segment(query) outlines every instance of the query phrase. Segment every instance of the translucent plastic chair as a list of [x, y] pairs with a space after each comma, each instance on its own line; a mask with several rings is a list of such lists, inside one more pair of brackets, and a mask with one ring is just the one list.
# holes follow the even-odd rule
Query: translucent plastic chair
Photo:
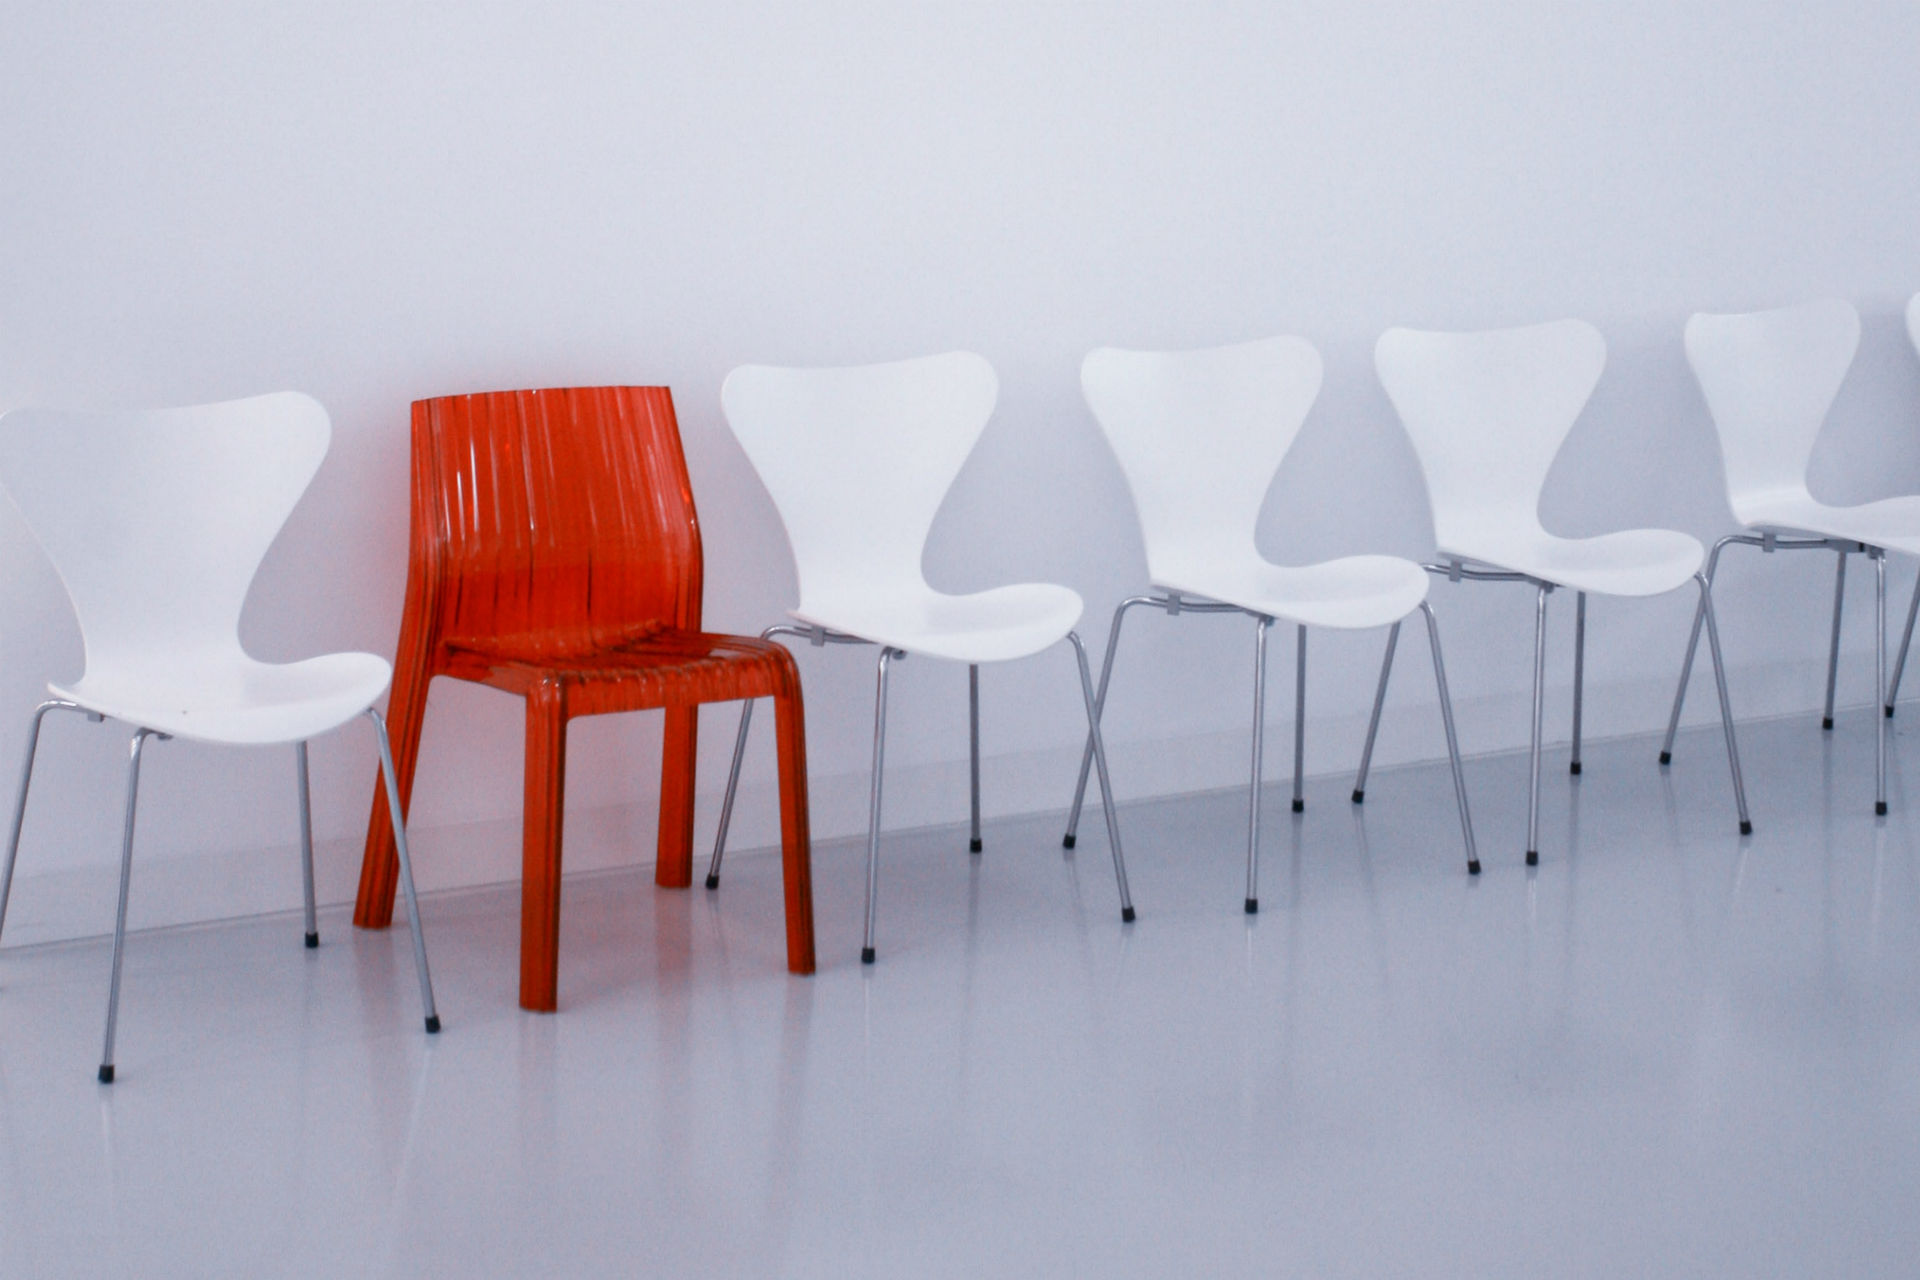
[[[1711, 581], [1722, 549], [1734, 544], [1777, 550], [1829, 550], [1838, 558], [1823, 728], [1832, 729], [1846, 562], [1849, 554], [1867, 554], [1876, 572], [1876, 705], [1892, 706], [1885, 664], [1885, 554], [1889, 549], [1920, 556], [1920, 496], [1895, 498], [1849, 507], [1831, 507], [1812, 497], [1805, 481], [1814, 442], [1857, 350], [1861, 324], [1855, 309], [1843, 300], [1826, 300], [1748, 314], [1691, 316], [1685, 330], [1685, 348], [1715, 423], [1725, 465], [1728, 501], [1744, 531], [1718, 539], [1709, 557], [1706, 576]], [[1661, 760], [1669, 761], [1698, 635], [1696, 618]], [[1885, 717], [1876, 715], [1876, 814], [1886, 814]]]
[[[797, 667], [776, 643], [701, 631], [703, 564], [698, 524], [669, 390], [663, 387], [604, 387], [460, 395], [413, 403], [412, 545], [392, 704], [400, 810], [409, 805], [430, 680], [443, 675], [500, 688], [526, 699], [520, 1005], [536, 1012], [556, 1009], [566, 725], [577, 716], [665, 708], [665, 736], [655, 883], [684, 888], [690, 880], [698, 704], [772, 695], [778, 730], [788, 969], [796, 974], [814, 971], [803, 709]], [[354, 922], [377, 929], [390, 923], [393, 895], [390, 805], [377, 783]]]
[[1751, 831], [1707, 576], [1699, 572], [1705, 551], [1696, 538], [1673, 530], [1637, 529], [1572, 540], [1551, 534], [1539, 522], [1539, 499], [1552, 462], [1595, 387], [1605, 362], [1605, 341], [1593, 325], [1569, 319], [1533, 326], [1475, 333], [1442, 333], [1391, 328], [1376, 343], [1377, 371], [1411, 438], [1429, 490], [1435, 521], [1438, 563], [1428, 567], [1453, 581], [1523, 582], [1537, 590], [1533, 684], [1527, 865], [1538, 862], [1538, 820], [1547, 602], [1553, 589], [1565, 587], [1577, 592], [1570, 773], [1579, 775], [1586, 596], [1652, 597], [1694, 582], [1709, 635], [1741, 834]]
[[[1074, 629], [1082, 611], [1081, 597], [1064, 586], [1028, 582], [956, 597], [933, 590], [921, 574], [921, 558], [937, 509], [990, 418], [998, 393], [992, 366], [976, 354], [958, 352], [859, 368], [800, 369], [747, 366], [733, 370], [722, 388], [722, 404], [731, 427], [772, 498], [790, 539], [801, 597], [790, 615], [799, 625], [770, 626], [762, 636], [804, 637], [814, 644], [879, 645], [868, 852], [863, 962], [875, 959], [876, 898], [889, 666], [911, 654], [969, 664], [972, 801], [971, 851], [980, 852], [978, 666], [1033, 655], [1065, 639], [1073, 645], [1094, 743], [1123, 921], [1134, 920], [1084, 647]], [[707, 886], [717, 887], [727, 828], [750, 722], [750, 702], [742, 714]]]
[[[1427, 627], [1470, 874], [1479, 872], [1436, 622], [1427, 601], [1428, 579], [1420, 564], [1390, 555], [1357, 555], [1295, 568], [1268, 562], [1255, 547], [1254, 530], [1265, 495], [1318, 393], [1322, 375], [1319, 353], [1305, 340], [1284, 336], [1219, 348], [1184, 352], [1093, 351], [1082, 363], [1081, 380], [1086, 399], [1121, 464], [1141, 524], [1153, 593], [1128, 598], [1114, 610], [1095, 705], [1103, 713], [1124, 617], [1134, 607], [1151, 606], [1172, 615], [1233, 612], [1254, 618], [1253, 712], [1245, 912], [1258, 910], [1258, 867], [1267, 637], [1277, 619], [1296, 624], [1293, 813], [1304, 811], [1303, 762], [1307, 626], [1349, 630], [1389, 626], [1388, 651], [1397, 643], [1401, 622], [1418, 609]], [[1093, 752], [1088, 740], [1063, 843], [1072, 848]], [[1363, 799], [1365, 764], [1353, 800]]]
[[[133, 725], [106, 1032], [98, 1079], [111, 1082], [141, 761], [146, 742], [177, 737], [230, 746], [294, 744], [300, 815], [307, 947], [317, 946], [306, 742], [363, 714], [373, 723], [383, 772], [392, 777], [393, 764], [384, 722], [371, 704], [389, 685], [388, 662], [367, 653], [334, 653], [284, 665], [258, 662], [244, 651], [237, 634], [242, 607], [259, 564], [316, 472], [330, 445], [326, 410], [303, 394], [283, 393], [219, 404], [148, 412], [94, 413], [18, 410], [0, 417], [0, 480], [52, 562], [73, 603], [86, 649], [84, 674], [70, 685], [49, 684], [52, 697], [33, 713], [4, 870], [0, 870], [0, 923], [4, 920], [41, 723], [49, 710], [81, 711], [94, 721], [110, 718]], [[427, 1032], [439, 1030], [411, 873], [403, 840], [400, 865]]]

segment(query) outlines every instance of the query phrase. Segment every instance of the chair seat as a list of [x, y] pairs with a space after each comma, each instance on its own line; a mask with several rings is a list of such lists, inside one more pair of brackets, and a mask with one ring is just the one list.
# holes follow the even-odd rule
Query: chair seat
[[1398, 622], [1420, 605], [1428, 591], [1428, 574], [1417, 564], [1404, 558], [1384, 555], [1351, 556], [1303, 566], [1279, 566], [1251, 554], [1230, 562], [1218, 558], [1200, 566], [1164, 568], [1154, 575], [1154, 584], [1163, 589], [1232, 604], [1256, 613], [1310, 626], [1352, 629], [1373, 628]]
[[792, 618], [904, 651], [973, 664], [1010, 660], [1032, 655], [1062, 640], [1077, 623], [1084, 607], [1080, 596], [1068, 587], [1029, 582], [956, 597], [928, 589], [912, 594], [890, 591], [886, 598], [814, 598], [791, 612]]
[[598, 689], [607, 705], [575, 704], [574, 711], [636, 710], [765, 696], [797, 686], [791, 655], [777, 643], [747, 637], [664, 628], [653, 628], [620, 636], [603, 637], [598, 645], [556, 643], [554, 636], [507, 636], [448, 640], [449, 675], [476, 680], [523, 695], [539, 682], [555, 677], [587, 695]]
[[1854, 506], [1834, 507], [1819, 502], [1803, 491], [1742, 503], [1737, 515], [1751, 527], [1845, 539], [1920, 556], [1920, 496], [1901, 496]]
[[1705, 554], [1702, 544], [1692, 536], [1678, 531], [1659, 529], [1634, 529], [1585, 538], [1565, 539], [1540, 531], [1517, 536], [1467, 539], [1440, 549], [1441, 558], [1454, 556], [1533, 577], [1563, 587], [1596, 594], [1636, 597], [1662, 594], [1686, 584], [1700, 568]]
[[392, 669], [384, 658], [361, 652], [340, 652], [287, 664], [262, 663], [242, 654], [128, 669], [96, 666], [71, 686], [48, 685], [50, 693], [99, 714], [185, 739], [233, 745], [261, 745], [302, 741], [337, 728], [364, 711], [387, 689]]

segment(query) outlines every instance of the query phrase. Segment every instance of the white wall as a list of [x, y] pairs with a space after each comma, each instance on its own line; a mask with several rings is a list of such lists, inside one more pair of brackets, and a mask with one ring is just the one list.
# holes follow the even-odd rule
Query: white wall
[[[792, 573], [775, 514], [720, 419], [716, 387], [737, 362], [856, 363], [958, 347], [981, 350], [1002, 373], [1001, 407], [934, 529], [926, 570], [953, 590], [1040, 577], [1080, 589], [1096, 646], [1113, 603], [1145, 584], [1127, 496], [1076, 390], [1080, 354], [1098, 344], [1184, 347], [1292, 330], [1323, 346], [1328, 385], [1262, 516], [1260, 543], [1283, 561], [1363, 549], [1424, 555], [1432, 535], [1412, 455], [1371, 372], [1371, 340], [1388, 324], [1483, 327], [1580, 314], [1608, 334], [1611, 363], [1548, 484], [1547, 523], [1567, 533], [1659, 522], [1710, 537], [1729, 527], [1710, 428], [1677, 342], [1685, 314], [1840, 294], [1864, 309], [1864, 347], [1815, 460], [1816, 490], [1842, 502], [1920, 489], [1920, 370], [1895, 313], [1920, 280], [1919, 10], [1905, 3], [1395, 4], [345, 5], [70, 6], [13, 2], [0, 24], [0, 405], [153, 405], [300, 387], [334, 412], [334, 453], [267, 562], [246, 615], [247, 641], [268, 658], [345, 646], [392, 652], [404, 573], [408, 402], [427, 394], [620, 380], [673, 386], [704, 523], [710, 626], [753, 632], [792, 602]], [[186, 918], [295, 903], [289, 759], [174, 744], [149, 754], [137, 919]], [[1124, 795], [1236, 784], [1241, 776], [1250, 643], [1244, 622], [1141, 619], [1117, 681], [1110, 730]], [[442, 886], [515, 875], [520, 737], [516, 704], [489, 691], [443, 684], [433, 695], [416, 811], [425, 882]], [[50, 728], [10, 939], [96, 931], [106, 923], [125, 755], [121, 733], [77, 723]], [[1818, 705], [1830, 561], [1788, 557], [1729, 566], [1721, 603], [1737, 708], [1748, 717]], [[1065, 652], [986, 674], [988, 812], [1063, 807], [1083, 722]], [[1523, 744], [1531, 604], [1521, 589], [1436, 588], [1468, 751]], [[77, 672], [79, 640], [56, 583], [10, 508], [0, 514], [0, 775], [9, 779], [43, 681]], [[577, 723], [569, 790], [571, 866], [650, 859], [655, 718]], [[904, 826], [964, 817], [964, 672], [911, 661], [897, 682], [888, 819]], [[1662, 721], [1691, 598], [1593, 609], [1588, 732], [1646, 732]], [[862, 830], [872, 698], [869, 652], [803, 652], [818, 835]], [[1329, 635], [1314, 644], [1309, 769], [1352, 766], [1380, 640]], [[368, 742], [346, 735], [314, 751], [324, 895], [349, 897], [374, 764]], [[1425, 663], [1408, 660], [1394, 692], [1382, 762], [1440, 753]], [[739, 840], [772, 841], [771, 745], [758, 737]], [[1855, 594], [1842, 700], [1868, 702], [1870, 595]], [[1565, 734], [1571, 601], [1555, 598], [1550, 730]], [[702, 782], [717, 791], [733, 717], [706, 716]], [[1290, 646], [1280, 644], [1271, 716], [1286, 724]]]

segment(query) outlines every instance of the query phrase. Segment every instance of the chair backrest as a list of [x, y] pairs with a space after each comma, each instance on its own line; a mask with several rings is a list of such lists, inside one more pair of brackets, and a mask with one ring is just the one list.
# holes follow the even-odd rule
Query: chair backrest
[[1684, 327], [1687, 356], [1706, 399], [1721, 444], [1729, 500], [1736, 518], [1749, 523], [1752, 504], [1771, 495], [1805, 493], [1807, 469], [1817, 436], [1855, 354], [1861, 331], [1856, 309], [1843, 300], [1820, 300], [1787, 307], [1744, 314], [1695, 314]]
[[319, 468], [330, 444], [330, 423], [324, 407], [305, 395], [286, 392], [215, 404], [162, 410], [92, 413], [22, 408], [0, 416], [0, 480], [49, 558], [73, 602], [85, 645], [88, 668], [154, 666], [194, 656], [227, 656], [239, 652], [238, 623], [251, 582], [267, 550]]
[[1538, 530], [1538, 500], [1553, 460], [1591, 395], [1605, 364], [1605, 342], [1598, 330], [1584, 321], [1571, 319], [1523, 327], [1467, 333], [1422, 332], [1397, 327], [1384, 333], [1375, 345], [1377, 372], [1411, 439], [1428, 487], [1439, 548], [1457, 549], [1494, 531]]
[[1320, 390], [1323, 364], [1313, 345], [1297, 337], [1281, 336], [1223, 347], [1183, 352], [1142, 352], [1103, 348], [1090, 353], [1082, 363], [1081, 378], [1084, 395], [1121, 465], [1139, 516], [1151, 576], [1157, 579], [1174, 568], [1224, 556], [1243, 557], [1252, 549], [1257, 518], [1267, 490]]
[[627, 386], [510, 391], [438, 397], [413, 403], [412, 550], [408, 599], [426, 611], [433, 634], [443, 641], [507, 637], [558, 653], [584, 651], [664, 627], [699, 628], [703, 566], [698, 522], [669, 389]]
[[986, 359], [968, 352], [952, 353], [869, 366], [807, 369], [744, 366], [731, 371], [722, 388], [722, 404], [729, 424], [772, 498], [790, 539], [799, 581], [800, 607], [805, 612], [809, 601], [925, 587], [920, 560], [938, 507], [987, 424], [997, 397], [997, 379]]

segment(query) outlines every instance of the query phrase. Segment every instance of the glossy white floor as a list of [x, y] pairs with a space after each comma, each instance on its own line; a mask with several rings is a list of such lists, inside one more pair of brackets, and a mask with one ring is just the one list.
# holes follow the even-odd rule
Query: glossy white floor
[[896, 837], [885, 850], [879, 966], [857, 964], [862, 848], [842, 842], [815, 854], [822, 971], [809, 980], [783, 974], [777, 862], [766, 853], [735, 859], [718, 894], [656, 891], [642, 872], [568, 882], [558, 1017], [515, 1009], [517, 893], [507, 888], [428, 898], [425, 910], [446, 1032], [422, 1036], [404, 931], [361, 935], [334, 911], [312, 953], [289, 917], [137, 935], [130, 946], [116, 1085], [93, 1082], [108, 957], [104, 942], [8, 950], [0, 968], [0, 1276], [540, 1275], [940, 1276], [1057, 1275], [1913, 1275], [1920, 1250], [1920, 796], [1905, 735], [1920, 709], [1896, 719], [1891, 818], [1872, 818], [1872, 722], [1861, 708], [1824, 736], [1812, 717], [1744, 728], [1757, 835], [1737, 838], [1717, 731], [1688, 733], [1670, 775], [1656, 769], [1652, 739], [1592, 745], [1577, 783], [1550, 754], [1539, 871], [1523, 869], [1524, 756], [1469, 762], [1486, 874], [1465, 876], [1444, 766], [1379, 773], [1359, 810], [1338, 778], [1311, 785], [1306, 815], [1289, 817], [1282, 783], [1270, 789], [1262, 915], [1242, 915], [1243, 795], [1212, 794], [1122, 809], [1140, 921], [1122, 927], [1096, 810], [1075, 855], [1062, 855], [1057, 818], [996, 823], [973, 859], [958, 828]]

